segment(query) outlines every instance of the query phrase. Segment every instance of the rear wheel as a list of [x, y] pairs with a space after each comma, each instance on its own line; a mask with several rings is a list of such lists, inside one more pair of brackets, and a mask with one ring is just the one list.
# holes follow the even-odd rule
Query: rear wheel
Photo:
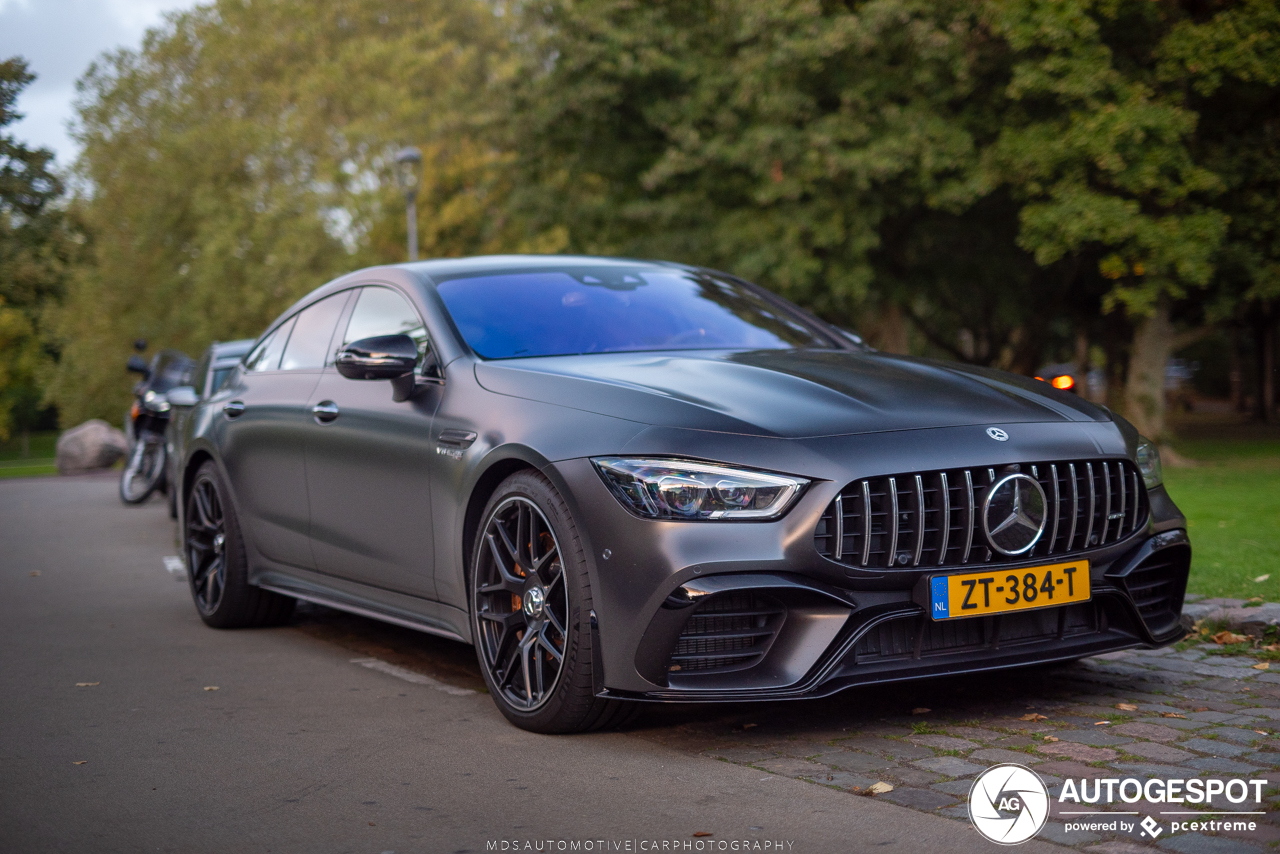
[[491, 695], [504, 715], [516, 726], [535, 732], [556, 733], [576, 732], [620, 724], [630, 717], [637, 704], [597, 698], [592, 676], [593, 648], [589, 620], [592, 602], [583, 548], [571, 515], [559, 494], [547, 480], [533, 471], [522, 471], [504, 480], [488, 503], [473, 551], [469, 586], [472, 592], [472, 626], [479, 662]]
[[229, 499], [229, 493], [215, 464], [207, 460], [195, 475], [187, 500], [184, 530], [184, 553], [193, 600], [203, 621], [212, 627], [225, 628], [255, 627], [280, 624], [290, 619], [296, 600], [248, 584], [246, 552], [238, 520]]

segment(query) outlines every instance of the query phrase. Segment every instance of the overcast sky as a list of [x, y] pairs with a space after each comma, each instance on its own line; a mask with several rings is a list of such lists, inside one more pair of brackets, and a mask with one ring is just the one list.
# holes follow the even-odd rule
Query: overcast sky
[[67, 134], [67, 124], [73, 116], [72, 104], [75, 82], [100, 53], [119, 47], [139, 47], [145, 30], [160, 23], [164, 12], [196, 6], [195, 0], [0, 0], [0, 59], [22, 55], [38, 78], [20, 95], [17, 108], [26, 117], [5, 129], [25, 143], [55, 150], [59, 167], [66, 167], [77, 154], [77, 147]]

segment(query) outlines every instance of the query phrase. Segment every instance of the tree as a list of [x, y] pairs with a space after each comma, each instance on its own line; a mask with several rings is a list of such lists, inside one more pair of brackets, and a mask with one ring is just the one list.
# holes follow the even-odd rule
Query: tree
[[48, 149], [32, 149], [2, 130], [21, 116], [13, 110], [19, 94], [34, 78], [23, 59], [15, 57], [0, 62], [0, 442], [8, 438], [13, 429], [30, 430], [39, 417], [43, 401], [41, 379], [51, 360], [41, 341], [42, 313], [61, 292], [63, 272], [74, 245], [63, 212], [55, 205], [64, 188], [53, 171], [53, 154]]
[[510, 75], [506, 34], [488, 6], [480, 2], [356, 0], [317, 4], [297, 0], [221, 1], [173, 16], [147, 35], [140, 50], [108, 54], [80, 81], [78, 140], [84, 149], [75, 171], [86, 189], [76, 204], [93, 238], [56, 320], [63, 354], [53, 391], [68, 422], [95, 415], [116, 419], [127, 403], [129, 383], [122, 366], [135, 337], [196, 353], [210, 341], [257, 335], [287, 305], [334, 275], [371, 264], [404, 259], [403, 197], [394, 180], [394, 152], [403, 145], [418, 144], [426, 153], [419, 197], [424, 252], [439, 255], [481, 252], [503, 245], [509, 221], [501, 216], [505, 154], [487, 140], [496, 101], [487, 94]]

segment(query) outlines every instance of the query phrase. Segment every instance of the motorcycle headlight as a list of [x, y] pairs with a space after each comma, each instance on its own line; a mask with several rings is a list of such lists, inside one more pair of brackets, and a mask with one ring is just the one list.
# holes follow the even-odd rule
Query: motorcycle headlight
[[768, 520], [780, 517], [809, 482], [805, 479], [680, 460], [604, 457], [591, 460], [607, 486], [624, 506], [639, 516], [654, 519], [698, 521], [711, 520]]
[[170, 404], [165, 396], [153, 390], [147, 390], [143, 397], [144, 405], [150, 410], [156, 412], [166, 412], [171, 408]]
[[1136, 464], [1143, 477], [1144, 483], [1148, 489], [1158, 486], [1162, 483], [1162, 466], [1158, 447], [1152, 440], [1140, 436], [1136, 452]]

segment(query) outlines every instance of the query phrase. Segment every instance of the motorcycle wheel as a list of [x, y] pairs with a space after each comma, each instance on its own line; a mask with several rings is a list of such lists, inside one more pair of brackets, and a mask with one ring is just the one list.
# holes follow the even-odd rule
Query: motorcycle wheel
[[127, 504], [139, 504], [146, 500], [159, 486], [164, 476], [165, 468], [165, 448], [163, 437], [144, 434], [137, 439], [121, 476], [119, 491], [122, 501]]

